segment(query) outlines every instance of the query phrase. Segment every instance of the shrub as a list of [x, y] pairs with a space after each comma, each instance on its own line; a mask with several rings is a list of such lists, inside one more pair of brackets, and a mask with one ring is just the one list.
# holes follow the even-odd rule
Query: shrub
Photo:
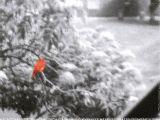
[[[51, 0], [13, 0], [9, 1], [3, 0], [0, 4], [0, 45], [2, 46], [0, 50], [0, 58], [3, 58], [3, 64], [0, 68], [7, 76], [7, 80], [3, 80], [3, 84], [0, 84], [0, 90], [1, 94], [0, 99], [2, 109], [12, 109], [14, 110], [23, 117], [28, 117], [32, 115], [38, 118], [45, 114], [49, 118], [73, 118], [114, 117], [120, 114], [122, 110], [126, 107], [128, 97], [131, 95], [130, 90], [126, 85], [131, 82], [133, 86], [139, 84], [140, 80], [138, 72], [140, 72], [129, 63], [128, 56], [122, 50], [119, 45], [110, 34], [98, 28], [94, 30], [90, 28], [78, 29], [73, 23], [72, 11], [78, 9], [74, 6], [66, 6], [65, 1]], [[40, 57], [46, 58], [47, 64], [44, 74], [38, 75], [36, 79], [31, 79], [31, 77], [34, 61]], [[42, 80], [42, 78], [50, 81], [52, 85]]]

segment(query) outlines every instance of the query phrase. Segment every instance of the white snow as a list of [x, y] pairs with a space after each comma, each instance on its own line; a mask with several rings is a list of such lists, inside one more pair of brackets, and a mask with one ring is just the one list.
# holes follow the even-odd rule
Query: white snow
[[105, 52], [101, 51], [96, 51], [92, 52], [92, 55], [96, 58], [102, 58], [106, 56]]
[[15, 111], [11, 110], [7, 110], [3, 111], [0, 109], [0, 119], [20, 119], [21, 118], [20, 115], [18, 115]]
[[0, 81], [8, 80], [8, 77], [6, 75], [3, 71], [0, 71]]
[[90, 42], [86, 40], [79, 40], [78, 42], [80, 49], [86, 51], [90, 49], [94, 49], [92, 46], [91, 42]]
[[76, 80], [74, 76], [71, 72], [65, 72], [61, 74], [59, 78], [59, 81], [61, 85], [71, 85], [76, 83]]
[[36, 85], [34, 88], [35, 91], [39, 91], [42, 90], [42, 85]]
[[109, 40], [115, 40], [115, 38], [113, 34], [114, 33], [112, 33], [108, 31], [104, 31], [100, 33], [101, 40], [103, 38], [105, 38]]
[[77, 66], [73, 65], [75, 64], [69, 63], [64, 63], [66, 64], [62, 64], [62, 67], [66, 70], [72, 71], [78, 69]]
[[134, 102], [138, 101], [138, 97], [132, 96], [130, 96], [129, 99], [130, 102]]
[[121, 53], [124, 57], [130, 59], [128, 58], [135, 59], [136, 58], [135, 54], [130, 50], [128, 49], [121, 52]]

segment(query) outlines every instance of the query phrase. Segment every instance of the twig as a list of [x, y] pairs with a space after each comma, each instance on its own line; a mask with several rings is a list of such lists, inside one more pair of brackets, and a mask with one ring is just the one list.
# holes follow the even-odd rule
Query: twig
[[53, 86], [55, 86], [53, 83], [46, 78], [43, 72], [41, 72], [41, 73], [43, 80], [47, 82]]

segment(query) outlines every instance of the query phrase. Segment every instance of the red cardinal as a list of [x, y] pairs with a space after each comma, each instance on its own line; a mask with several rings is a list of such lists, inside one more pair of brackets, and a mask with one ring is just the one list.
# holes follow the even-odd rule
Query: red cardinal
[[40, 58], [40, 60], [39, 58], [34, 66], [34, 69], [32, 74], [32, 78], [35, 78], [37, 74], [44, 71], [46, 64], [46, 62], [44, 58]]

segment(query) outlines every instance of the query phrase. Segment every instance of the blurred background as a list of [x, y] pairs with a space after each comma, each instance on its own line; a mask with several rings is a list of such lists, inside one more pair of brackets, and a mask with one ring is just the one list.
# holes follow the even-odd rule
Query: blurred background
[[139, 67], [137, 68], [141, 69], [144, 74], [144, 76], [148, 77], [156, 75], [159, 75], [160, 66], [159, 65], [160, 56], [159, 52], [160, 38], [159, 34], [160, 32], [160, 28], [159, 24], [160, 18], [160, 1], [158, 0], [88, 0], [84, 1], [84, 9], [88, 11], [87, 12], [88, 17], [86, 21], [88, 26], [96, 28], [99, 24], [100, 25], [106, 28], [106, 30], [110, 31], [120, 43], [123, 47], [127, 48], [134, 52], [136, 55], [135, 64]]
[[[145, 16], [149, 16], [150, 14], [150, 5], [153, 4], [151, 0], [106, 0], [108, 1], [104, 0], [87, 0], [88, 6], [89, 15], [92, 16], [110, 17], [117, 17], [120, 12], [123, 12], [124, 16], [128, 16], [132, 17], [134, 16], [138, 16], [143, 13]], [[160, 14], [160, 10], [158, 7], [156, 11], [155, 9], [155, 14], [158, 15]], [[156, 0], [154, 2], [154, 4], [158, 4]]]

